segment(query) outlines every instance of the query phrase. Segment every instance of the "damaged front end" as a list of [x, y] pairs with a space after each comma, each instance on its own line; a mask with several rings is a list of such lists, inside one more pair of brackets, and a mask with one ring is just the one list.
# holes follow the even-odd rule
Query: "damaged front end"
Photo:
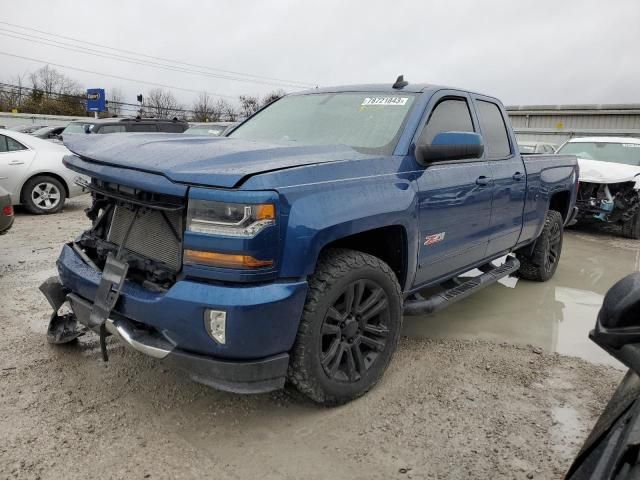
[[48, 342], [56, 344], [71, 342], [90, 329], [99, 334], [103, 359], [107, 360], [105, 338], [112, 333], [126, 339], [131, 338], [131, 327], [125, 327], [122, 321], [118, 327], [112, 318], [112, 312], [120, 295], [125, 279], [136, 283], [151, 292], [164, 292], [174, 284], [182, 263], [182, 228], [184, 213], [184, 202], [181, 198], [147, 192], [93, 179], [91, 183], [85, 182], [82, 186], [91, 191], [93, 200], [91, 207], [85, 210], [93, 226], [68, 245], [88, 267], [100, 273], [101, 279], [93, 300], [88, 306], [79, 303], [79, 299], [66, 289], [56, 277], [49, 278], [39, 287], [53, 308], [47, 332]]
[[623, 225], [633, 220], [640, 207], [640, 197], [633, 181], [606, 184], [580, 181], [576, 203], [579, 210], [578, 219], [583, 220], [591, 219], [609, 223], [614, 223]]

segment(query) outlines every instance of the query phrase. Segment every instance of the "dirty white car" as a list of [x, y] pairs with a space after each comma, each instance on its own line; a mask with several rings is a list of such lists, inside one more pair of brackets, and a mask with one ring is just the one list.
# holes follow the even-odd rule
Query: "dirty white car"
[[558, 154], [573, 154], [577, 156], [580, 170], [578, 195], [576, 204], [579, 209], [577, 220], [594, 220], [621, 225], [623, 234], [629, 238], [640, 239], [640, 139], [625, 137], [586, 137], [570, 139], [557, 150]]
[[62, 208], [66, 199], [82, 193], [82, 189], [74, 181], [79, 175], [65, 167], [62, 162], [63, 157], [71, 153], [62, 145], [43, 140], [27, 134], [2, 129], [0, 133], [0, 186], [9, 192], [13, 205], [22, 204], [31, 212], [36, 214], [55, 213]]

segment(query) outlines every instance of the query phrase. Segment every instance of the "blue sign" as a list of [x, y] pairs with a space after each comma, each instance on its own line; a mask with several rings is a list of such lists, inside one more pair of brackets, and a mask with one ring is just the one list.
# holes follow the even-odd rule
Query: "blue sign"
[[106, 106], [105, 89], [87, 89], [87, 111], [96, 112], [101, 112], [106, 111]]

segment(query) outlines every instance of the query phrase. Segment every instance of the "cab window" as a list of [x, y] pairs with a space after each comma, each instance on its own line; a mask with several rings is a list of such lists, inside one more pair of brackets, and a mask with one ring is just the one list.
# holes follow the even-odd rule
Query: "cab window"
[[462, 98], [449, 98], [440, 102], [432, 111], [419, 139], [419, 144], [428, 144], [432, 143], [434, 137], [439, 133], [452, 131], [463, 132], [474, 132], [471, 116], [466, 100]]
[[509, 140], [503, 116], [498, 106], [494, 103], [486, 101], [478, 100], [476, 104], [478, 108], [478, 115], [487, 158], [494, 159], [509, 157], [511, 153]]

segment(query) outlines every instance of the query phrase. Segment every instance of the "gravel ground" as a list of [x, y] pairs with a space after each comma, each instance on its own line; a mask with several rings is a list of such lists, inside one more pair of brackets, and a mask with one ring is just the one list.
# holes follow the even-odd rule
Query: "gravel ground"
[[14, 228], [0, 239], [0, 287], [3, 297], [0, 313], [0, 478], [197, 478], [442, 478], [561, 478], [623, 373], [611, 367], [595, 366], [578, 359], [545, 353], [535, 347], [472, 341], [403, 339], [396, 357], [380, 384], [363, 398], [339, 408], [324, 409], [282, 392], [256, 396], [240, 396], [218, 392], [192, 383], [153, 360], [126, 349], [115, 340], [109, 342], [110, 362], [102, 363], [96, 336], [85, 336], [77, 346], [51, 347], [44, 336], [50, 308], [36, 287], [55, 271], [54, 264], [61, 244], [78, 234], [88, 223], [82, 211], [89, 201], [82, 197], [69, 203], [63, 213], [44, 217], [18, 213]]

